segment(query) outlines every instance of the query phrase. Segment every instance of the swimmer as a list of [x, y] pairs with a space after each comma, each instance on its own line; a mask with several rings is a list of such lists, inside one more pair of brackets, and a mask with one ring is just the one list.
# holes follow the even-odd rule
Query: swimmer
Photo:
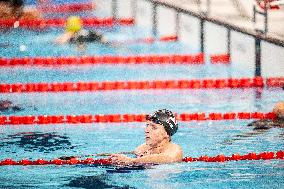
[[13, 105], [11, 101], [7, 100], [0, 100], [0, 112], [8, 111], [11, 110], [15, 112], [16, 111], [21, 111], [22, 109], [22, 108], [16, 105]]
[[17, 19], [15, 20], [22, 19], [41, 19], [42, 17], [41, 15], [35, 8], [24, 6], [24, 1], [22, 0], [0, 0], [0, 18], [5, 20], [6, 19]]
[[284, 128], [284, 102], [279, 102], [274, 106], [273, 111], [273, 112], [276, 116], [276, 119], [272, 120], [268, 119], [258, 120], [248, 124], [248, 126], [253, 126], [254, 128], [254, 130], [263, 129], [269, 129], [275, 127], [277, 127]]
[[67, 19], [65, 29], [65, 33], [58, 37], [55, 41], [56, 44], [63, 44], [67, 43], [67, 42], [80, 44], [88, 42], [98, 42], [104, 44], [108, 44], [110, 43], [106, 41], [102, 34], [93, 31], [89, 31], [82, 28], [82, 21], [79, 17], [73, 16], [72, 16]]
[[171, 111], [164, 109], [157, 111], [150, 115], [146, 117], [147, 122], [145, 130], [145, 143], [137, 147], [134, 152], [137, 158], [131, 158], [125, 155], [121, 154], [112, 154], [110, 157], [114, 164], [129, 164], [154, 163], [156, 164], [181, 162], [183, 157], [183, 153], [182, 148], [178, 145], [171, 142], [171, 137], [175, 134], [178, 129], [178, 125], [176, 119], [174, 115]]

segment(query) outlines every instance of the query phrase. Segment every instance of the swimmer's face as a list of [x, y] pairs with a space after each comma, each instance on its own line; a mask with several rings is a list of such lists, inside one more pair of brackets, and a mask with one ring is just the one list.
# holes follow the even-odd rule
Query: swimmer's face
[[147, 124], [145, 130], [145, 136], [146, 144], [153, 147], [159, 145], [165, 138], [169, 138], [169, 137], [163, 125], [157, 124], [150, 121], [147, 121]]
[[284, 102], [278, 102], [274, 107], [273, 111], [276, 115], [276, 116], [280, 118], [284, 118]]

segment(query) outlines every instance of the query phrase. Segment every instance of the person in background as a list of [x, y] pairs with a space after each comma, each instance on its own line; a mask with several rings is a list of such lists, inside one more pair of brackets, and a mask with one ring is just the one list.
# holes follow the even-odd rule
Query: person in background
[[254, 127], [254, 130], [263, 129], [267, 129], [275, 127], [279, 127], [284, 128], [284, 102], [277, 102], [273, 109], [273, 113], [277, 116], [276, 117], [274, 120], [266, 119], [258, 120], [248, 124], [248, 126], [250, 126]]
[[22, 0], [0, 0], [0, 18], [5, 20], [14, 19], [18, 20], [23, 19], [23, 20], [30, 19], [41, 19], [42, 17], [39, 11], [38, 12], [35, 8], [24, 6], [24, 1]]
[[15, 111], [19, 111], [23, 109], [22, 108], [16, 105], [12, 105], [14, 104], [10, 101], [8, 100], [0, 100], [0, 112], [3, 112], [11, 110], [15, 112]]
[[109, 42], [107, 42], [104, 36], [100, 33], [83, 29], [82, 25], [83, 25], [82, 21], [79, 17], [75, 16], [72, 16], [67, 19], [65, 27], [65, 31], [63, 34], [56, 38], [55, 43], [58, 44], [64, 44], [69, 42], [72, 43], [79, 44], [83, 44], [87, 42], [96, 42], [104, 44], [109, 44]]
[[[280, 102], [276, 103], [273, 109], [273, 112], [276, 116], [276, 118], [272, 120], [270, 119], [264, 119], [253, 121], [246, 126], [253, 127], [253, 129], [252, 131], [244, 132], [234, 136], [229, 139], [226, 139], [223, 143], [223, 145], [230, 145], [234, 143], [232, 142], [243, 140], [245, 139], [246, 140], [250, 137], [255, 137], [262, 134], [267, 132], [269, 129], [274, 128], [284, 128], [284, 102]], [[280, 135], [283, 136], [283, 134]]]
[[125, 155], [121, 154], [112, 154], [110, 157], [114, 164], [135, 164], [152, 163], [156, 164], [181, 162], [183, 157], [183, 153], [182, 149], [179, 145], [172, 143], [171, 138], [176, 132], [178, 129], [178, 124], [174, 115], [171, 111], [164, 109], [157, 111], [150, 115], [147, 115], [146, 118], [147, 122], [145, 130], [145, 143], [137, 147], [134, 152], [137, 158], [131, 158]]

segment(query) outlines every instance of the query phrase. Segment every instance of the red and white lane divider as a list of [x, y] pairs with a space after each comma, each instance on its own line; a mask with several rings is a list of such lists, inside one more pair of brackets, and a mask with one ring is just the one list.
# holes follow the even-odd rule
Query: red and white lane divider
[[284, 5], [284, 1], [282, 0], [257, 0], [256, 2], [260, 9], [261, 8], [263, 10], [267, 9], [268, 10], [279, 10], [281, 5]]
[[[48, 18], [50, 19], [34, 20], [18, 20], [20, 21], [14, 20], [0, 20], [0, 28], [21, 27], [25, 28], [42, 29], [48, 27], [65, 27], [65, 25], [66, 19], [60, 18]], [[108, 27], [116, 25], [114, 24], [123, 25], [134, 25], [134, 19], [132, 18], [123, 18], [115, 19], [111, 17], [107, 18], [82, 18], [83, 24], [84, 26], [88, 27], [95, 26], [99, 26], [104, 27], [102, 26]]]
[[86, 2], [84, 3], [71, 3], [65, 4], [51, 4], [40, 6], [42, 5], [38, 6], [37, 5], [37, 9], [44, 13], [72, 13], [84, 11], [89, 11], [94, 10], [95, 6], [92, 2]]
[[266, 83], [268, 87], [284, 87], [284, 77], [274, 77], [272, 78], [267, 78], [267, 79]]
[[[0, 116], [0, 125], [15, 125], [38, 124], [61, 124], [65, 123], [70, 124], [93, 123], [118, 123], [125, 122], [123, 123], [132, 122], [146, 122], [146, 114], [101, 114], [93, 115], [87, 114], [89, 115], [40, 115], [36, 116], [32, 115], [20, 116]], [[255, 119], [275, 119], [276, 117], [274, 113], [270, 112], [266, 113], [260, 112], [239, 112], [217, 113], [205, 113], [202, 112], [198, 113], [187, 113], [177, 114], [176, 116], [178, 121], [197, 121], [216, 120], [214, 121], [221, 120], [234, 120]]]
[[[52, 65], [85, 64], [142, 64], [140, 63], [158, 64], [205, 64], [205, 59], [204, 54], [198, 53], [199, 54], [187, 55], [180, 54], [166, 55], [143, 55], [121, 56], [95, 56], [73, 57], [32, 57], [10, 58], [0, 57], [0, 66], [25, 65]], [[122, 45], [127, 45], [143, 43], [147, 44], [151, 44], [158, 41], [163, 42], [174, 42], [178, 40], [178, 37], [173, 35], [174, 36], [162, 36], [159, 38], [148, 37], [148, 38], [133, 39], [122, 41], [115, 40], [110, 42], [115, 44]], [[210, 55], [210, 62], [213, 64], [230, 64], [230, 55], [226, 54], [219, 55]]]
[[[69, 160], [54, 159], [50, 160], [38, 159], [34, 161], [28, 159], [24, 159], [17, 161], [16, 161], [12, 159], [5, 159], [1, 161], [0, 162], [0, 166], [10, 166], [21, 165], [25, 166], [32, 165], [76, 165], [80, 164], [89, 165], [112, 165], [112, 160], [110, 159], [96, 159], [90, 158], [82, 159], [72, 158]], [[230, 156], [226, 156], [222, 154], [216, 156], [212, 156], [212, 157], [206, 155], [198, 157], [198, 158], [187, 157], [183, 158], [183, 162], [194, 162], [198, 161], [207, 162], [223, 162], [227, 161], [256, 160], [271, 160], [276, 159], [280, 160], [284, 159], [284, 151], [279, 151], [275, 152], [262, 152], [257, 154], [253, 152], [254, 153], [250, 153], [243, 155], [237, 154], [233, 154]]]
[[[254, 88], [256, 87], [261, 88], [265, 87], [265, 79], [259, 77], [254, 78], [236, 78], [222, 79], [182, 80], [167, 80], [145, 81], [115, 81], [93, 82], [68, 82], [56, 83], [58, 82], [50, 83], [16, 83], [10, 84], [4, 83], [0, 83], [0, 93], [19, 93], [42, 92], [71, 92], [94, 91], [117, 90], [149, 90], [172, 89], [210, 89], [239, 88]], [[282, 87], [284, 84], [284, 78], [266, 78], [266, 87]]]
[[53, 65], [74, 65], [97, 64], [204, 64], [204, 55], [201, 53], [193, 55], [183, 55], [179, 54], [167, 55], [144, 55], [122, 56], [95, 56], [73, 57], [35, 57], [13, 58], [0, 58], [0, 66], [28, 65], [38, 65], [42, 66]]
[[163, 42], [174, 42], [178, 40], [178, 37], [174, 35], [169, 35], [171, 36], [162, 36], [158, 38], [151, 37], [145, 38], [132, 39], [123, 41], [111, 41], [112, 43], [117, 44], [123, 44], [127, 45], [134, 44], [142, 43], [151, 44], [158, 41]]
[[218, 54], [216, 55], [211, 55], [210, 58], [210, 62], [213, 64], [230, 64], [231, 61], [230, 56], [229, 54]]

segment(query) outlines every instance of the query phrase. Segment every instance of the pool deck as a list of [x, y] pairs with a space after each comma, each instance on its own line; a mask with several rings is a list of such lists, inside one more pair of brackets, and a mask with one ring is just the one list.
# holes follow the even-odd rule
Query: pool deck
[[[255, 1], [253, 0], [211, 0], [210, 10], [207, 16], [213, 19], [218, 20], [243, 29], [251, 33], [256, 33], [255, 28], [262, 30], [264, 29], [264, 19], [262, 15], [257, 15], [256, 20], [256, 25], [253, 21], [253, 6]], [[279, 40], [284, 41], [284, 4], [277, 10], [268, 10], [268, 30], [267, 37], [272, 38]], [[197, 4], [198, 0], [154, 0], [156, 1], [165, 3], [199, 14], [204, 10], [206, 10], [206, 0], [199, 0], [201, 3], [201, 7], [198, 3]]]

